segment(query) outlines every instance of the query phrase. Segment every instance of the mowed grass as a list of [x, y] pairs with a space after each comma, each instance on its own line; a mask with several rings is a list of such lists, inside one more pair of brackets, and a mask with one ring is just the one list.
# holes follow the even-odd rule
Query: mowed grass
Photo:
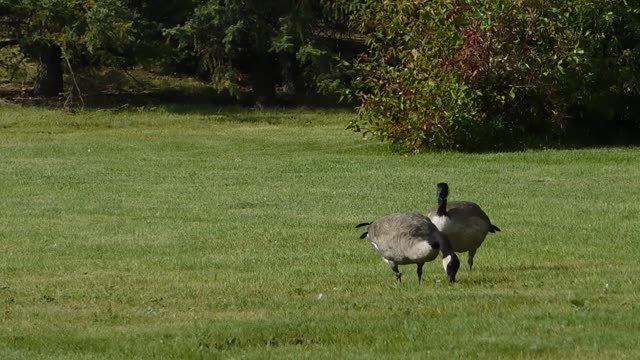
[[[87, 111], [72, 115], [63, 111], [9, 106], [0, 109], [0, 358], [4, 359], [339, 358], [545, 358], [582, 359], [640, 358], [639, 240], [640, 148], [535, 151], [491, 154], [436, 153], [402, 157], [381, 144], [344, 130], [353, 113], [313, 110], [254, 111], [222, 108], [163, 107], [141, 111]], [[448, 181], [452, 198], [479, 202], [502, 232], [490, 235], [477, 253], [473, 273], [462, 267], [456, 284], [450, 287], [439, 259], [425, 266], [425, 282], [418, 288], [414, 265], [401, 267], [404, 283], [396, 286], [393, 274], [353, 225], [392, 212], [425, 211], [435, 203], [435, 183]]]

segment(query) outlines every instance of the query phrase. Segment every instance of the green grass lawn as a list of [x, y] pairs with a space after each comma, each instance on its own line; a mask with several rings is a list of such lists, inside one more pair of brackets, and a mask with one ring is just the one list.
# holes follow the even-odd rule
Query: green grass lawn
[[[639, 208], [640, 148], [622, 148], [479, 154], [437, 153], [405, 157], [391, 152], [387, 146], [344, 130], [352, 114], [344, 112], [297, 110], [255, 112], [233, 109], [173, 107], [120, 111], [87, 111], [72, 115], [63, 111], [3, 106], [0, 112], [0, 359], [321, 358], [493, 358], [640, 359]], [[456, 285], [449, 285], [439, 259], [425, 266], [424, 283], [418, 288], [414, 265], [401, 267], [404, 282], [397, 286], [393, 274], [353, 225], [393, 212], [424, 211], [435, 204], [435, 183], [446, 180], [451, 187], [451, 200], [472, 200], [480, 203], [502, 232], [490, 235], [476, 255], [473, 273], [461, 268]]]

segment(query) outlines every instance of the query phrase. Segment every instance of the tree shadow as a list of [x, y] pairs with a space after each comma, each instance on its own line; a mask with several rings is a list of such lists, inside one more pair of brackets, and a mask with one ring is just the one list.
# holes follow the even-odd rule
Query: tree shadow
[[172, 113], [190, 115], [209, 115], [222, 112], [226, 114], [240, 113], [249, 110], [291, 109], [303, 108], [329, 110], [336, 109], [343, 111], [355, 108], [355, 104], [342, 102], [335, 96], [308, 91], [291, 95], [279, 91], [273, 103], [257, 106], [256, 101], [250, 92], [244, 91], [238, 96], [218, 91], [205, 81], [188, 76], [155, 74], [148, 72], [138, 71], [133, 74], [123, 70], [107, 69], [88, 69], [77, 72], [75, 81], [80, 84], [80, 89], [74, 87], [74, 80], [66, 74], [65, 83], [66, 93], [56, 97], [33, 97], [33, 89], [17, 83], [5, 83], [0, 88], [0, 104], [17, 104], [29, 106], [39, 106], [57, 108], [66, 108], [73, 111], [79, 109], [109, 111], [142, 111], [146, 109], [160, 109]]
[[355, 109], [355, 104], [341, 103], [334, 97], [317, 94], [299, 95], [295, 97], [279, 97], [275, 103], [264, 106], [256, 106], [250, 98], [246, 97], [237, 98], [227, 94], [222, 94], [212, 89], [208, 88], [195, 91], [183, 91], [176, 89], [166, 89], [135, 91], [112, 91], [84, 93], [81, 99], [77, 95], [71, 98], [61, 95], [57, 97], [40, 97], [32, 96], [29, 89], [0, 89], [0, 104], [16, 104], [28, 106], [39, 106], [55, 108], [67, 108], [71, 110], [79, 109], [122, 112], [131, 111], [142, 111], [146, 109], [161, 109], [170, 113], [186, 115], [210, 115], [222, 112], [233, 119], [233, 114], [241, 114], [245, 117], [248, 110], [267, 110], [302, 109], [330, 111], [343, 111]]

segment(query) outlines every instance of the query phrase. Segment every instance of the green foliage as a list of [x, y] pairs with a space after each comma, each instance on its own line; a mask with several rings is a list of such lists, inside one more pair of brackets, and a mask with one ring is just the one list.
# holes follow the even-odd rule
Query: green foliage
[[106, 65], [121, 68], [136, 64], [152, 64], [157, 68], [209, 77], [216, 88], [237, 95], [255, 88], [273, 92], [276, 85], [300, 84], [300, 90], [307, 86], [311, 86], [319, 75], [330, 72], [336, 37], [343, 36], [347, 29], [347, 17], [357, 8], [360, 1], [352, 0], [328, 1], [292, 1], [288, 0], [268, 1], [194, 1], [168, 2], [160, 0], [70, 0], [0, 0], [0, 40], [13, 39], [18, 40], [22, 52], [28, 55], [31, 60], [41, 61], [43, 49], [59, 48], [74, 66]]
[[4, 11], [0, 17], [0, 33], [4, 38], [17, 39], [22, 52], [33, 59], [37, 59], [41, 48], [53, 45], [61, 48], [66, 56], [71, 59], [80, 57], [89, 58], [94, 62], [112, 65], [122, 64], [130, 58], [135, 48], [137, 30], [135, 26], [137, 17], [136, 13], [130, 8], [125, 0], [106, 0], [102, 1], [84, 0], [30, 0], [4, 1], [0, 6]]
[[[257, 39], [242, 39], [246, 32], [245, 27], [250, 27], [256, 25], [244, 22], [243, 10], [240, 3], [231, 1], [228, 5], [217, 1], [212, 1], [203, 3], [195, 9], [184, 25], [180, 25], [173, 28], [164, 30], [165, 35], [177, 42], [180, 51], [189, 51], [198, 59], [202, 70], [211, 75], [213, 83], [219, 90], [226, 90], [234, 94], [238, 94], [240, 90], [238, 85], [240, 80], [239, 76], [234, 70], [232, 60], [239, 56], [239, 52], [244, 52], [243, 43], [252, 44], [256, 46], [265, 46], [256, 42]], [[255, 34], [264, 33], [264, 29], [256, 29]]]
[[0, 6], [4, 11], [0, 17], [2, 26], [0, 30], [4, 37], [17, 39], [24, 48], [29, 48], [38, 43], [54, 43], [64, 48], [86, 42], [87, 47], [91, 50], [99, 49], [101, 43], [114, 43], [126, 40], [127, 34], [126, 28], [130, 28], [132, 15], [124, 6], [124, 2], [119, 0], [108, 0], [99, 2], [78, 0], [30, 0], [6, 1]]
[[637, 139], [640, 134], [640, 42], [640, 5], [637, 1], [568, 1], [565, 13], [559, 16], [561, 25], [571, 28], [572, 32], [564, 34], [568, 42], [576, 45], [566, 51], [564, 61], [570, 65], [565, 67], [568, 88], [567, 95], [572, 106], [571, 125], [575, 137], [593, 139], [603, 143], [610, 139], [619, 139], [626, 140]]
[[450, 149], [473, 150], [521, 147], [533, 144], [562, 142], [575, 133], [575, 123], [585, 119], [577, 112], [592, 113], [588, 108], [609, 111], [609, 118], [602, 119], [608, 124], [614, 118], [632, 118], [634, 113], [622, 104], [611, 111], [613, 100], [638, 96], [638, 47], [640, 43], [638, 7], [617, 2], [578, 0], [560, 3], [533, 0], [484, 2], [480, 1], [437, 0], [404, 2], [369, 1], [353, 20], [354, 25], [367, 38], [368, 52], [349, 65], [354, 77], [352, 87], [343, 94], [360, 100], [359, 118], [351, 123], [351, 128], [398, 144], [406, 151], [425, 149]]
[[[281, 61], [296, 60], [304, 70], [308, 70], [313, 77], [327, 71], [328, 63], [331, 58], [332, 36], [346, 30], [348, 15], [355, 10], [359, 2], [353, 0], [331, 1], [292, 1], [288, 0], [268, 1], [238, 1], [234, 0], [216, 1], [202, 1], [184, 24], [165, 29], [164, 33], [170, 40], [175, 42], [181, 51], [191, 53], [199, 62], [201, 71], [210, 76], [214, 85], [219, 89], [239, 95], [247, 85], [247, 77], [251, 77], [252, 66], [266, 58], [271, 58]], [[280, 71], [277, 67], [273, 69], [262, 69], [262, 71]]]
[[91, 7], [87, 9], [85, 17], [86, 25], [86, 30], [82, 40], [91, 54], [96, 55], [103, 59], [108, 59], [112, 62], [117, 61], [114, 57], [124, 57], [132, 53], [131, 49], [134, 45], [136, 38], [136, 30], [134, 26], [137, 16], [131, 9], [127, 7], [125, 2], [121, 0], [99, 0]]
[[17, 48], [13, 47], [8, 47], [6, 48], [0, 49], [0, 78], [6, 79], [10, 82], [17, 80], [19, 81], [23, 81], [28, 77], [28, 72], [24, 64], [25, 57], [21, 54]]
[[4, 38], [17, 39], [26, 51], [44, 42], [62, 42], [63, 32], [76, 22], [82, 7], [82, 2], [78, 0], [67, 1], [59, 0], [1, 0], [0, 5], [0, 25], [0, 33]]

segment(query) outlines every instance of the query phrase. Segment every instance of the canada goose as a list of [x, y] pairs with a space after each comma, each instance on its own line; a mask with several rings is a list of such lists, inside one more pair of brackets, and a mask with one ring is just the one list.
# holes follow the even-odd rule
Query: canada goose
[[473, 266], [475, 253], [482, 244], [488, 232], [493, 233], [500, 230], [497, 226], [493, 225], [487, 215], [477, 204], [467, 201], [454, 201], [448, 202], [449, 188], [446, 183], [439, 183], [437, 186], [437, 200], [438, 206], [430, 211], [427, 216], [435, 225], [448, 239], [452, 247], [455, 252], [468, 252], [468, 264], [470, 272]]
[[460, 265], [458, 258], [452, 249], [447, 239], [441, 234], [433, 223], [426, 216], [416, 213], [402, 213], [385, 216], [371, 223], [361, 223], [355, 228], [368, 225], [368, 231], [360, 235], [361, 240], [366, 237], [379, 252], [384, 260], [395, 274], [397, 282], [401, 283], [401, 274], [398, 269], [398, 265], [417, 264], [418, 283], [421, 284], [422, 273], [424, 263], [434, 260], [437, 256], [439, 251], [442, 252], [443, 266], [451, 283], [455, 282], [455, 278]]

